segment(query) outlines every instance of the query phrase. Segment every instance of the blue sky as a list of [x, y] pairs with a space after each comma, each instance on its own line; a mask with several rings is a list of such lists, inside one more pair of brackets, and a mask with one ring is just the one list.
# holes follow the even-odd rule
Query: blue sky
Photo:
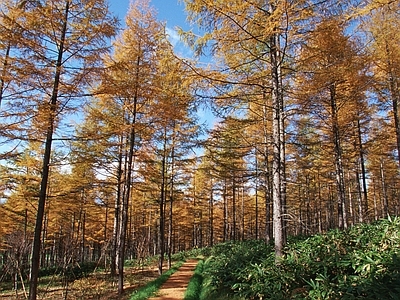
[[[184, 12], [184, 6], [183, 1], [177, 0], [151, 0], [150, 5], [154, 7], [157, 11], [159, 21], [167, 21], [167, 27], [172, 28], [176, 26], [185, 27], [187, 28], [187, 25], [185, 24], [186, 16]], [[130, 0], [109, 0], [111, 8], [119, 17], [123, 21], [128, 9]]]
[[[191, 56], [192, 52], [179, 41], [179, 37], [174, 29], [178, 26], [186, 30], [190, 29], [188, 24], [186, 21], [186, 15], [184, 11], [184, 4], [182, 0], [151, 0], [149, 4], [156, 9], [157, 13], [158, 20], [166, 22], [166, 26], [167, 34], [169, 35], [171, 44], [175, 47], [175, 50], [178, 55], [186, 57]], [[123, 24], [127, 12], [129, 7], [130, 0], [109, 0], [110, 5], [111, 9], [120, 19]]]

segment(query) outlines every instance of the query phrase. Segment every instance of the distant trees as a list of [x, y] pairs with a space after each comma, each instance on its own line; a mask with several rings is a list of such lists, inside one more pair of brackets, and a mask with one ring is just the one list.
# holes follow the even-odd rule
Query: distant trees
[[365, 73], [366, 69], [360, 59], [361, 56], [343, 32], [342, 23], [337, 18], [324, 20], [316, 27], [315, 31], [311, 34], [303, 47], [302, 55], [303, 59], [301, 63], [298, 86], [303, 91], [299, 94], [303, 112], [307, 111], [316, 118], [321, 118], [324, 124], [317, 124], [322, 134], [326, 135], [332, 145], [336, 178], [338, 228], [347, 228], [348, 224], [345, 178], [344, 156], [345, 140], [350, 139], [350, 143], [355, 141], [344, 133], [359, 122], [360, 115], [357, 106], [362, 105], [363, 95], [366, 89]]

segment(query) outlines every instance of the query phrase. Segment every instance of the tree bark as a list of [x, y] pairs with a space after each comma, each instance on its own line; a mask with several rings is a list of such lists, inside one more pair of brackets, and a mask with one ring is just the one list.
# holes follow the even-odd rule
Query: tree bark
[[161, 169], [162, 177], [160, 196], [159, 211], [159, 231], [158, 240], [159, 256], [160, 254], [158, 265], [158, 271], [160, 275], [163, 273], [163, 268], [165, 249], [165, 214], [166, 192], [166, 158], [167, 147], [166, 142], [166, 129], [164, 129], [164, 136], [163, 153]]
[[283, 256], [284, 238], [283, 221], [282, 217], [283, 193], [283, 186], [282, 177], [283, 170], [282, 153], [283, 149], [282, 138], [282, 123], [283, 109], [281, 100], [282, 96], [280, 73], [280, 57], [278, 47], [279, 43], [278, 34], [274, 33], [270, 39], [270, 57], [271, 65], [272, 87], [273, 131], [273, 168], [272, 172], [273, 178], [273, 228], [275, 251], [276, 258], [278, 259]]
[[[134, 150], [136, 134], [136, 116], [137, 112], [138, 92], [138, 87], [136, 87], [135, 92], [133, 99], [132, 121], [130, 125], [129, 144], [128, 160], [127, 169], [127, 173], [125, 177], [124, 187], [124, 191], [122, 199], [121, 220], [120, 229], [121, 227], [120, 236], [120, 242], [118, 252], [118, 293], [120, 296], [123, 292], [124, 274], [124, 270], [126, 238], [128, 220], [129, 200], [130, 202], [131, 192], [132, 176], [133, 166]], [[137, 57], [137, 63], [136, 82], [138, 82], [138, 76], [139, 71], [140, 57]]]
[[120, 216], [122, 193], [122, 187], [123, 181], [122, 183], [123, 169], [122, 170], [123, 162], [123, 148], [124, 138], [122, 134], [119, 137], [120, 139], [118, 147], [118, 157], [117, 182], [117, 193], [115, 201], [114, 210], [114, 215], [113, 234], [112, 243], [110, 269], [111, 277], [114, 278], [117, 274], [117, 264], [118, 254], [117, 256], [119, 242], [120, 220]]
[[214, 223], [214, 212], [213, 187], [212, 176], [211, 179], [210, 195], [209, 206], [209, 223], [210, 231], [209, 246], [211, 246], [212, 248], [214, 241], [214, 227], [213, 229]]
[[387, 59], [388, 74], [389, 88], [392, 100], [393, 115], [395, 127], [396, 137], [397, 150], [399, 167], [400, 167], [400, 123], [399, 108], [400, 94], [399, 89], [398, 82], [394, 73], [392, 61], [390, 55], [390, 51], [388, 42], [386, 39], [385, 44]]
[[49, 176], [52, 144], [56, 111], [60, 81], [62, 63], [67, 27], [69, 11], [69, 2], [67, 0], [64, 15], [63, 26], [60, 38], [54, 81], [50, 104], [45, 145], [45, 149], [43, 158], [42, 175], [39, 196], [33, 244], [31, 264], [29, 300], [37, 300], [37, 290], [39, 269], [40, 265], [41, 242], [41, 237], [47, 192], [48, 182]]
[[329, 87], [330, 97], [331, 112], [332, 122], [332, 129], [334, 149], [335, 162], [336, 176], [336, 184], [338, 196], [337, 206], [338, 208], [338, 227], [341, 229], [347, 229], [347, 217], [346, 204], [345, 185], [343, 165], [342, 158], [342, 152], [340, 136], [340, 131], [338, 123], [336, 91], [336, 86], [334, 83]]
[[362, 203], [360, 203], [360, 210], [359, 214], [360, 214], [359, 222], [363, 222], [364, 220], [364, 212], [368, 212], [368, 195], [367, 186], [366, 171], [365, 164], [364, 151], [362, 141], [362, 137], [360, 120], [358, 118], [357, 122], [358, 142], [358, 148], [360, 163], [361, 168], [362, 184]]
[[171, 269], [172, 265], [172, 254], [173, 232], [173, 211], [174, 189], [174, 175], [175, 159], [174, 154], [175, 156], [174, 146], [175, 142], [173, 137], [171, 155], [171, 184], [169, 193], [170, 197], [169, 215], [168, 236], [168, 268]]

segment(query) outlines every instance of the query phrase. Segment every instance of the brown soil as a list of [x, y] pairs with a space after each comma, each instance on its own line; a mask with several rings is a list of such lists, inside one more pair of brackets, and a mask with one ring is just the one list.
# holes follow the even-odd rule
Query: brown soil
[[198, 262], [195, 260], [191, 260], [184, 263], [178, 270], [178, 271], [171, 275], [171, 276], [161, 287], [158, 293], [157, 297], [150, 298], [149, 300], [181, 300], [184, 298], [184, 294], [186, 290], [191, 277], [192, 277], [195, 268]]
[[[125, 274], [124, 295], [118, 296], [116, 283], [110, 281], [107, 274], [98, 274], [76, 281], [69, 286], [69, 291], [67, 297], [68, 300], [79, 299], [122, 300], [128, 300], [133, 292], [140, 287], [146, 284], [148, 281], [156, 279], [159, 275], [156, 266], [142, 269], [130, 268], [125, 269]], [[198, 262], [193, 259], [183, 264], [162, 286], [158, 293], [159, 297], [151, 298], [151, 300], [182, 300], [189, 281]], [[65, 290], [61, 287], [53, 287], [43, 288], [43, 285], [38, 292], [38, 299], [53, 300], [65, 299]], [[26, 299], [22, 290], [17, 292], [2, 290], [0, 286], [0, 300], [18, 300]]]
[[[72, 300], [83, 299], [87, 300], [91, 299], [108, 300], [128, 300], [133, 292], [150, 281], [156, 279], [159, 275], [156, 265], [151, 267], [137, 268], [125, 268], [124, 292], [122, 296], [118, 296], [117, 287], [117, 282], [110, 279], [109, 274], [101, 273], [97, 273], [85, 278], [76, 280], [68, 285], [68, 296], [65, 295], [65, 287], [50, 284], [47, 286], [43, 281], [38, 289], [38, 299], [45, 300], [60, 300], [65, 299]], [[7, 290], [2, 290], [0, 285], [0, 300], [27, 300], [20, 285], [18, 292]], [[27, 290], [30, 286], [26, 286]]]

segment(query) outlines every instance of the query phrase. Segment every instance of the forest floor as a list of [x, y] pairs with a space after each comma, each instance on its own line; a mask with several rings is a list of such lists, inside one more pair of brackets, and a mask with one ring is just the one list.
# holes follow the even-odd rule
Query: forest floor
[[[159, 277], [157, 267], [153, 265], [145, 268], [126, 268], [125, 275], [124, 294], [118, 298], [117, 285], [115, 281], [110, 280], [109, 275], [104, 273], [95, 273], [88, 277], [76, 280], [67, 287], [54, 285], [50, 279], [47, 285], [41, 284], [38, 290], [38, 299], [52, 300], [65, 299], [71, 300], [80, 299], [117, 300], [129, 300], [132, 293], [140, 287], [145, 285], [146, 283]], [[155, 300], [182, 300], [188, 284], [197, 264], [197, 260], [189, 260], [180, 267], [161, 287], [156, 297], [148, 299]], [[0, 289], [0, 300], [12, 300], [27, 299], [23, 287], [19, 287], [18, 291]], [[26, 289], [30, 288], [26, 285]]]
[[186, 262], [173, 274], [168, 279], [161, 287], [157, 294], [159, 296], [155, 297], [149, 298], [149, 300], [183, 300], [186, 289], [195, 269], [198, 262], [197, 260], [190, 260]]

